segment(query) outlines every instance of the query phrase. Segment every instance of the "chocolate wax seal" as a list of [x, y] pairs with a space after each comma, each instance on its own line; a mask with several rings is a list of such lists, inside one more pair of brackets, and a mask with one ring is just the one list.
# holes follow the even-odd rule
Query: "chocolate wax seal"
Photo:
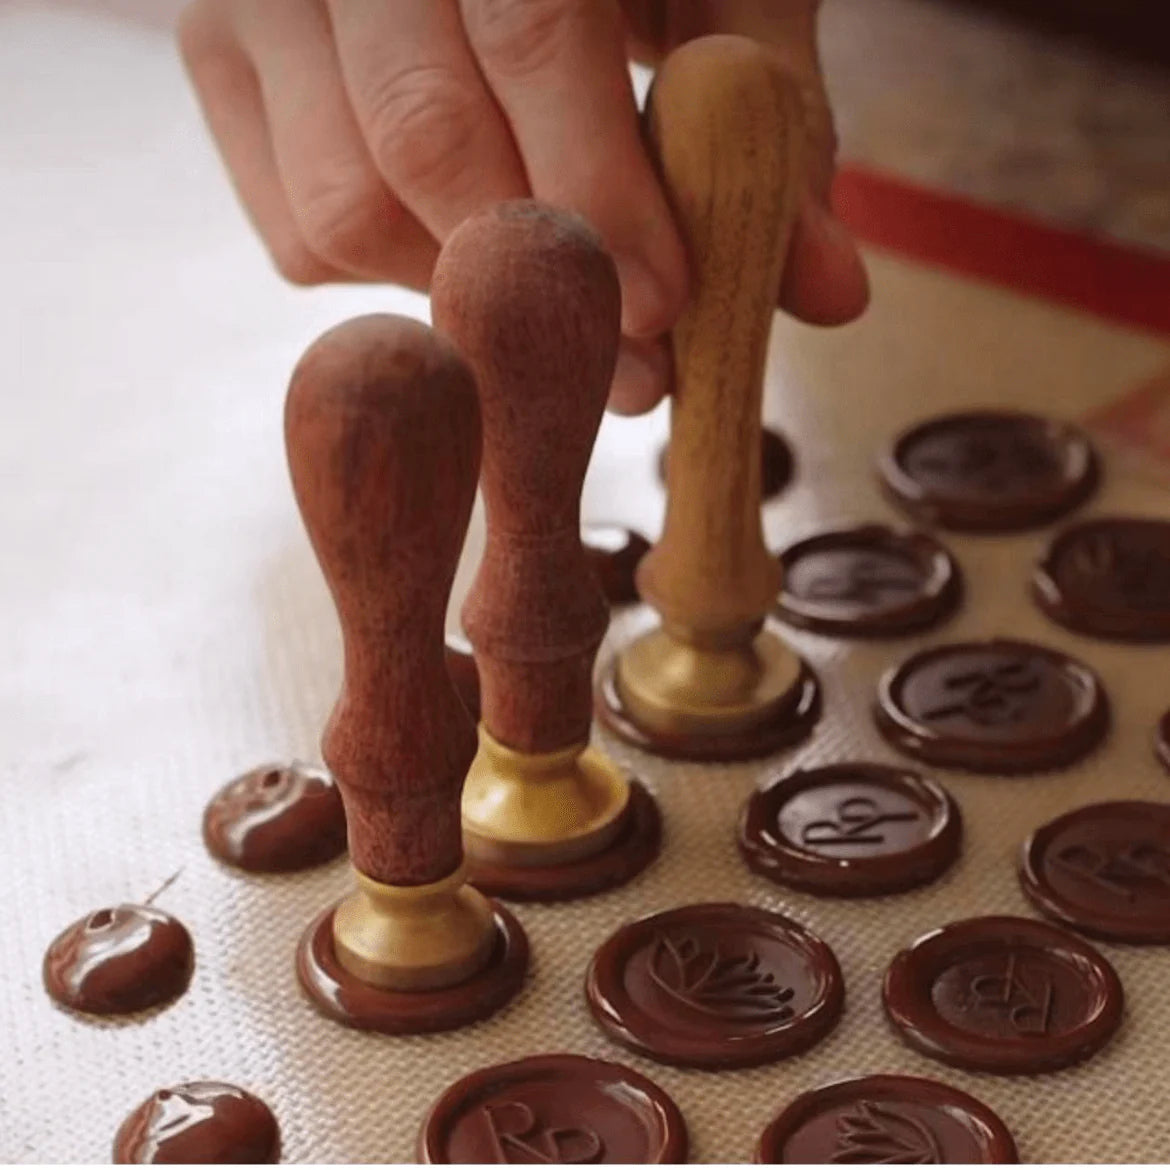
[[575, 1055], [540, 1055], [474, 1072], [449, 1087], [431, 1109], [424, 1122], [418, 1142], [418, 1159], [425, 1164], [513, 1163], [602, 1164], [684, 1163], [687, 1153], [687, 1134], [682, 1116], [671, 1098], [650, 1080], [626, 1066]]
[[992, 916], [958, 921], [925, 935], [895, 957], [886, 974], [883, 990], [886, 1015], [908, 1045], [928, 1056], [960, 1068], [1003, 1074], [1028, 1074], [1054, 1071], [1089, 1058], [1108, 1042], [1121, 1023], [1124, 1006], [1123, 988], [1113, 967], [1091, 946], [1059, 927], [1030, 919]]
[[840, 763], [779, 777], [748, 799], [739, 822], [739, 848], [750, 869], [780, 884], [816, 893], [843, 896], [866, 896], [894, 893], [930, 882], [947, 869], [958, 856], [962, 833], [959, 807], [941, 786], [906, 769], [861, 762]]
[[262, 873], [290, 872], [330, 862], [346, 850], [346, 818], [340, 794], [327, 770], [295, 761], [289, 764], [272, 764], [259, 767], [236, 778], [219, 790], [208, 804], [203, 817], [203, 839], [210, 853], [221, 861], [247, 871]]
[[453, 632], [446, 635], [444, 650], [445, 663], [449, 677], [465, 707], [474, 721], [478, 721], [480, 717], [480, 684], [478, 670], [471, 645], [465, 635]]
[[1143, 642], [1170, 641], [1170, 522], [1150, 519], [1102, 518], [1075, 524], [1056, 536], [1033, 575], [1033, 594], [1046, 615], [1069, 629], [1095, 637]]
[[961, 578], [955, 559], [936, 539], [923, 533], [900, 532], [878, 524], [831, 531], [798, 542], [780, 555], [784, 583], [777, 603], [780, 616], [792, 625], [824, 634], [844, 636], [892, 636], [929, 628], [953, 612], [961, 594]]
[[1170, 804], [1141, 801], [1122, 801], [1089, 805], [1064, 814], [1035, 831], [1024, 846], [1020, 875], [1025, 893], [1041, 911], [1073, 929], [1098, 938], [1122, 942], [1152, 944], [1170, 944]]
[[758, 1065], [800, 1053], [818, 1042], [835, 1027], [843, 1007], [844, 987], [838, 962], [826, 944], [801, 925], [774, 912], [735, 904], [700, 904], [668, 910], [623, 926], [598, 949], [587, 972], [586, 995], [596, 1021], [613, 1040], [648, 1058], [685, 1067], [730, 1068]]
[[[780, 494], [789, 483], [793, 475], [794, 461], [790, 445], [782, 435], [770, 428], [764, 427], [761, 432], [761, 500], [767, 500]], [[658, 464], [659, 477], [664, 483], [667, 479], [667, 470], [669, 446], [662, 448]]]
[[1089, 495], [1097, 480], [1096, 457], [1087, 437], [1073, 426], [1024, 413], [988, 410], [958, 413], [929, 420], [901, 434], [879, 464], [886, 489], [908, 512], [925, 522], [959, 530], [1010, 531], [1042, 525], [1071, 510]]
[[589, 523], [581, 525], [582, 543], [598, 577], [604, 593], [611, 606], [630, 604], [639, 600], [635, 579], [636, 566], [650, 548], [649, 542], [641, 535], [625, 527], [613, 524]]
[[280, 1161], [280, 1136], [278, 1123], [269, 1107], [256, 1096], [236, 1086], [220, 1082], [202, 1081], [181, 1084], [156, 1091], [127, 1117], [118, 1130], [114, 1143], [113, 1160], [116, 1164], [187, 1163], [221, 1164], [232, 1163], [269, 1164]]
[[1170, 772], [1170, 711], [1168, 711], [1160, 721], [1155, 740], [1155, 754], [1166, 770]]
[[875, 1075], [841, 1081], [801, 1094], [767, 1126], [757, 1146], [756, 1162], [768, 1164], [1003, 1164], [1019, 1162], [1017, 1149], [1009, 1129], [989, 1107], [968, 1094], [943, 1083], [916, 1077], [893, 1075]]
[[930, 764], [979, 772], [1022, 773], [1064, 767], [1087, 755], [1103, 738], [1109, 726], [1109, 706], [1099, 679], [1089, 667], [1057, 651], [1022, 641], [1000, 639], [949, 644], [920, 651], [881, 679], [875, 715], [879, 729], [895, 747]]
[[96, 910], [70, 925], [48, 946], [43, 963], [43, 983], [51, 998], [66, 1008], [95, 1015], [117, 1015], [137, 1012], [175, 1000], [188, 987], [194, 968], [194, 948], [190, 934], [181, 922], [166, 912], [147, 905], [124, 904]]

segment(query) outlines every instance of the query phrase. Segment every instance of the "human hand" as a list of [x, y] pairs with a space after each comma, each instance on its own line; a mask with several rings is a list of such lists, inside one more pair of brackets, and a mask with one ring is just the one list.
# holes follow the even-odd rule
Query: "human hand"
[[770, 44], [805, 94], [810, 143], [809, 187], [796, 225], [780, 305], [807, 321], [826, 324], [850, 320], [863, 310], [868, 296], [865, 272], [847, 231], [827, 210], [835, 143], [815, 48], [815, 0], [333, 0], [194, 0], [179, 23], [182, 53], [210, 126], [242, 202], [283, 276], [299, 285], [346, 280], [387, 281], [425, 289], [441, 242], [472, 212], [495, 201], [532, 196], [575, 211], [593, 223], [614, 257], [623, 289], [622, 343], [610, 406], [633, 414], [653, 407], [669, 384], [669, 351], [661, 337], [674, 323], [688, 295], [685, 253], [641, 138], [626, 62], [627, 49], [650, 59], [695, 36], [724, 31], [749, 35]]

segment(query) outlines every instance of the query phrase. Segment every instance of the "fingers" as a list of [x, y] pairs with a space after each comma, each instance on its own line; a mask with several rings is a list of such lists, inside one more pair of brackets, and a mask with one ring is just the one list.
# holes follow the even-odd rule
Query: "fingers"
[[195, 5], [184, 12], [179, 28], [180, 50], [209, 127], [240, 200], [282, 275], [296, 284], [308, 284], [344, 278], [342, 274], [311, 253], [303, 243], [275, 164], [258, 82], [251, 64], [236, 43], [235, 36], [213, 5]]
[[623, 293], [623, 332], [634, 337], [651, 337], [671, 327], [686, 298], [686, 268], [683, 247], [640, 138], [637, 113], [624, 57], [622, 19], [615, 0], [460, 0], [467, 39], [510, 127], [535, 197], [577, 211], [594, 225], [616, 260]]
[[780, 292], [780, 306], [808, 324], [833, 325], [846, 323], [860, 316], [869, 303], [869, 285], [867, 273], [856, 244], [845, 225], [815, 198], [806, 195], [794, 227]]
[[394, 0], [393, 4], [359, 0], [327, 0], [342, 73], [353, 109], [381, 176], [424, 226], [441, 241], [465, 218], [485, 204], [529, 195], [528, 179], [509, 127], [482, 77], [466, 40], [455, 0]]
[[390, 192], [371, 157], [349, 103], [338, 63], [327, 13], [317, 0], [282, 0], [278, 3], [235, 4], [236, 27], [242, 49], [253, 61], [260, 83], [276, 166], [303, 242], [313, 255], [338, 270], [366, 279], [389, 279], [425, 286], [437, 251], [432, 237]]
[[607, 408], [616, 414], [633, 415], [645, 413], [654, 407], [669, 391], [672, 374], [672, 357], [668, 341], [664, 337], [649, 339], [635, 339], [626, 337], [622, 339]]

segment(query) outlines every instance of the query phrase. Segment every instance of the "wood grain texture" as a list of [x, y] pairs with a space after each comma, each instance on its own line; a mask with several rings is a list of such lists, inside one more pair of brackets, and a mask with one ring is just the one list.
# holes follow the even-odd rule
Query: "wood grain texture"
[[322, 737], [322, 752], [342, 791], [347, 813], [351, 859], [361, 873], [393, 886], [430, 883], [451, 874], [462, 861], [460, 802], [463, 781], [477, 746], [473, 726], [447, 675], [444, 659], [444, 614], [474, 497], [481, 447], [479, 407], [473, 377], [453, 348], [422, 324], [379, 314], [352, 320], [326, 333], [308, 349], [292, 376], [285, 408], [286, 443], [294, 490], [308, 534], [333, 596], [342, 628], [345, 663], [343, 688]]
[[778, 591], [781, 570], [765, 546], [760, 519], [760, 463], [762, 383], [768, 337], [796, 209], [803, 135], [800, 96], [774, 59], [759, 45], [743, 38], [719, 36], [696, 40], [672, 53], [657, 74], [648, 106], [648, 131], [691, 260], [692, 296], [672, 335], [676, 378], [672, 409], [667, 512], [661, 540], [639, 566], [639, 591], [671, 627], [697, 644], [720, 639], [760, 622]]
[[435, 325], [451, 338], [476, 374], [485, 434], [482, 481], [487, 527], [486, 550], [462, 613], [463, 626], [474, 647], [480, 674], [482, 717], [486, 729], [504, 745], [521, 752], [549, 752], [587, 741], [590, 729], [592, 664], [608, 620], [608, 607], [580, 539], [580, 493], [613, 375], [620, 330], [620, 292], [615, 266], [592, 231], [577, 217], [528, 201], [501, 204], [469, 219], [451, 236], [439, 257], [431, 289]]

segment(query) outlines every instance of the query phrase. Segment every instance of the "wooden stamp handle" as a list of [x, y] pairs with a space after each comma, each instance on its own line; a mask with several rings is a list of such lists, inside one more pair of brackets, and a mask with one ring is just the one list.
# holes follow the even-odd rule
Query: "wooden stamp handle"
[[720, 36], [694, 40], [674, 52], [659, 69], [648, 104], [649, 135], [689, 253], [693, 295], [673, 334], [676, 382], [672, 408], [667, 511], [662, 538], [641, 564], [637, 575], [641, 594], [658, 610], [668, 628], [698, 644], [742, 636], [743, 627], [757, 628], [779, 589], [780, 569], [764, 544], [761, 522], [760, 461], [762, 382], [769, 333], [796, 210], [803, 131], [799, 92], [763, 46], [743, 38]]
[[480, 394], [484, 430], [483, 485], [488, 536], [484, 556], [463, 610], [463, 626], [474, 647], [480, 675], [482, 723], [495, 739], [515, 751], [545, 753], [587, 741], [591, 719], [592, 662], [608, 621], [608, 608], [580, 540], [580, 493], [613, 375], [620, 332], [620, 291], [615, 266], [592, 231], [579, 218], [530, 201], [500, 204], [470, 218], [449, 238], [439, 258], [431, 287], [435, 325], [453, 340], [474, 371]]
[[477, 747], [473, 727], [447, 675], [444, 659], [444, 615], [473, 501], [480, 456], [480, 416], [473, 376], [452, 348], [421, 323], [380, 314], [354, 319], [328, 332], [310, 347], [293, 373], [285, 409], [286, 446], [295, 495], [310, 538], [336, 606], [343, 634], [345, 666], [343, 689], [322, 737], [322, 751], [344, 795], [352, 860], [359, 872], [391, 886], [427, 884], [450, 875], [462, 862], [460, 799], [464, 778]]

